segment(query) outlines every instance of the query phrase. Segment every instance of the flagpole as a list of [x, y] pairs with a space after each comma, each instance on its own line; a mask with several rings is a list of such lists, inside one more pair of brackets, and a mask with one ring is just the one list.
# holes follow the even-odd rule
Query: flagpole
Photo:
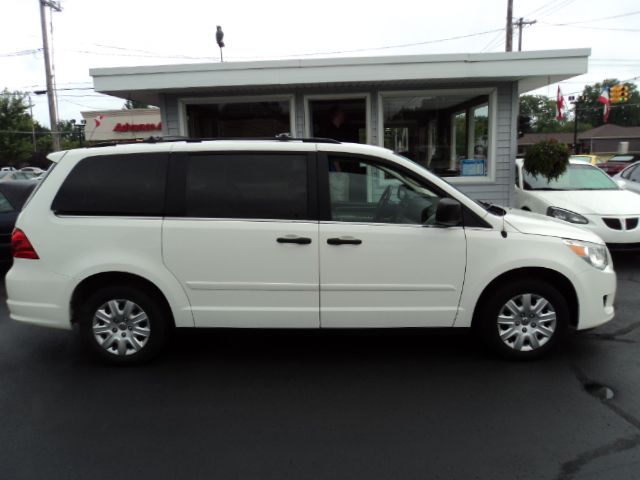
[[573, 153], [574, 155], [579, 153], [578, 150], [577, 145], [578, 123], [578, 105], [580, 98], [579, 96], [575, 101], [574, 104], [574, 124], [573, 149]]

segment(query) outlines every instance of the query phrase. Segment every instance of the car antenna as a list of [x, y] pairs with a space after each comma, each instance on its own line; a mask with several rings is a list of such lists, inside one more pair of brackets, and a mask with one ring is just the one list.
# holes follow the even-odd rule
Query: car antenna
[[506, 230], [505, 227], [505, 215], [503, 215], [502, 218], [503, 219], [502, 224], [501, 236], [506, 239], [508, 235]]

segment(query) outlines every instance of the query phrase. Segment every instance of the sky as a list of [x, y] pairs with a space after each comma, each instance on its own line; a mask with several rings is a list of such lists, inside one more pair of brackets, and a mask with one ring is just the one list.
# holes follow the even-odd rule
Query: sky
[[[124, 100], [94, 93], [89, 68], [210, 62], [219, 62], [219, 51], [215, 41], [216, 25], [221, 25], [225, 33], [224, 61], [264, 60], [278, 58], [306, 58], [419, 54], [493, 52], [504, 51], [507, 0], [388, 1], [328, 0], [313, 2], [306, 0], [245, 1], [241, 0], [108, 0], [61, 0], [62, 11], [52, 14], [52, 40], [60, 120], [81, 120], [80, 111], [122, 108]], [[619, 0], [609, 3], [598, 0], [514, 0], [513, 17], [538, 22], [523, 29], [523, 50], [592, 48], [588, 73], [560, 83], [564, 95], [580, 93], [584, 85], [611, 78], [640, 80], [640, 5], [639, 0]], [[33, 92], [46, 89], [38, 0], [0, 0], [0, 88]], [[46, 95], [33, 94], [34, 116], [43, 125], [49, 125]], [[532, 92], [555, 97], [556, 84]], [[517, 50], [517, 35], [513, 46]]]

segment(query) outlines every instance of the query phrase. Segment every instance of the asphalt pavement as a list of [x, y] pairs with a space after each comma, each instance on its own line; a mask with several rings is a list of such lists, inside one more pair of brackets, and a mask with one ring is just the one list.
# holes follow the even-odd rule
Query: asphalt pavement
[[615, 256], [619, 282], [616, 319], [601, 328], [572, 337], [560, 352], [537, 362], [511, 363], [490, 356], [467, 332], [433, 331], [416, 332], [336, 333], [180, 331], [165, 355], [149, 365], [132, 368], [109, 367], [96, 362], [81, 349], [74, 334], [9, 321], [4, 300], [0, 306], [0, 479], [333, 479], [640, 479], [640, 357], [638, 353], [640, 338], [640, 255]]

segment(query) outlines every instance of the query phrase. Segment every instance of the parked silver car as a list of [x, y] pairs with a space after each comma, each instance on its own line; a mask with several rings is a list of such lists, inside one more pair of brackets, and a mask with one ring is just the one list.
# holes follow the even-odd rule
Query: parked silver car
[[636, 161], [612, 177], [615, 181], [621, 188], [629, 190], [640, 194], [640, 161]]

